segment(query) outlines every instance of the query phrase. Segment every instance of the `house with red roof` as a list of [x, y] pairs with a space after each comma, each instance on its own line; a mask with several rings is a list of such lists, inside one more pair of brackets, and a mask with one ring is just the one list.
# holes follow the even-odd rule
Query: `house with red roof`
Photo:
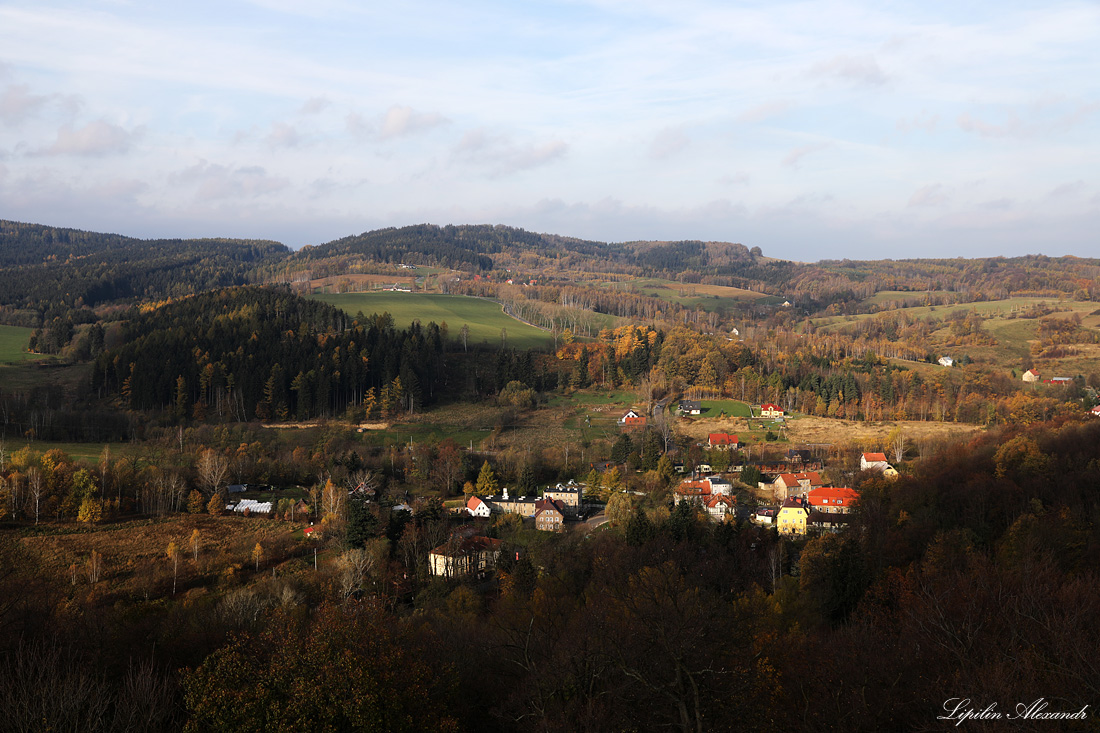
[[849, 488], [821, 487], [811, 490], [807, 495], [808, 501], [814, 511], [828, 513], [849, 513], [854, 502], [860, 497], [859, 492]]
[[771, 417], [775, 418], [784, 416], [784, 410], [773, 403], [766, 403], [761, 405], [761, 409], [760, 413], [762, 417]]
[[777, 500], [781, 501], [793, 496], [803, 496], [812, 489], [824, 485], [824, 481], [818, 472], [802, 472], [798, 473], [783, 473], [778, 476], [771, 486]]
[[1029, 383], [1037, 383], [1040, 379], [1040, 374], [1033, 369], [1029, 369], [1023, 373], [1022, 377], [1022, 381]]
[[1100, 417], [1100, 405], [1097, 405], [1099, 406], [1093, 407], [1090, 411], [1090, 415], [1091, 415], [1095, 417]]
[[738, 436], [725, 433], [710, 433], [708, 436], [708, 448], [717, 448], [721, 450], [737, 449], [739, 446]]
[[728, 517], [732, 517], [734, 514], [736, 500], [733, 496], [719, 495], [713, 495], [704, 502], [704, 507], [709, 518], [716, 521], [723, 521]]
[[631, 409], [620, 418], [618, 424], [624, 428], [644, 428], [646, 424], [646, 417]]
[[534, 516], [536, 530], [559, 532], [562, 530], [565, 512], [565, 507], [561, 501], [555, 500], [542, 499], [536, 502], [536, 512]]
[[884, 453], [863, 453], [861, 457], [860, 468], [861, 471], [872, 470], [885, 472], [890, 466]]
[[488, 518], [491, 513], [491, 507], [484, 501], [476, 496], [471, 496], [466, 503], [466, 510], [470, 516], [482, 518]]

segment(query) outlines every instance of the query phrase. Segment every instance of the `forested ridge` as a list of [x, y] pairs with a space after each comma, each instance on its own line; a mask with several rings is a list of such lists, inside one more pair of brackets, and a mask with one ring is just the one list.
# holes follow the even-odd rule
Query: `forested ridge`
[[187, 294], [250, 282], [256, 267], [289, 254], [289, 249], [282, 244], [267, 241], [222, 239], [160, 239], [150, 240], [0, 220], [0, 275], [4, 280], [4, 287], [0, 289], [0, 305], [43, 312], [51, 307], [64, 306], [71, 308], [136, 298], [160, 298]]
[[124, 325], [121, 347], [102, 353], [95, 362], [91, 385], [103, 395], [118, 395], [126, 408], [142, 410], [170, 408], [179, 417], [249, 420], [255, 417], [283, 419], [341, 415], [373, 395], [414, 409], [432, 402], [445, 379], [442, 331], [436, 323], [397, 330], [385, 315], [375, 315], [361, 323], [330, 305], [271, 288], [235, 288], [197, 295], [149, 309]]

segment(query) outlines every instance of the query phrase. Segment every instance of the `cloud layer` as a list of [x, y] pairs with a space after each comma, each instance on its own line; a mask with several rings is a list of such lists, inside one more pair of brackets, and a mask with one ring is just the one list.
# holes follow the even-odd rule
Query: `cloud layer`
[[1062, 0], [1036, 9], [1018, 5], [860, 2], [735, 4], [704, 0], [680, 6], [588, 0], [552, 5], [425, 2], [365, 6], [333, 0], [308, 5], [272, 0], [227, 5], [203, 0], [180, 6], [16, 0], [0, 10], [0, 217], [150, 236], [227, 235], [276, 238], [296, 246], [378, 226], [489, 221], [598, 239], [677, 238], [726, 239], [761, 246], [769, 254], [799, 259], [926, 254], [1098, 253], [1094, 234], [1100, 214], [1100, 53], [1100, 7]]

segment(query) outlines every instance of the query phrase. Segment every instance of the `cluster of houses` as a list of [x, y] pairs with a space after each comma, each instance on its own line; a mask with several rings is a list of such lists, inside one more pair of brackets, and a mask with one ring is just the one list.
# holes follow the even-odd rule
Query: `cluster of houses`
[[700, 507], [706, 514], [708, 518], [714, 521], [723, 521], [728, 517], [732, 517], [736, 506], [736, 499], [733, 495], [732, 484], [717, 475], [713, 475], [700, 479], [691, 479], [681, 482], [674, 491], [674, 503], [678, 506], [682, 503], [687, 502]]
[[784, 500], [780, 506], [757, 509], [752, 518], [758, 524], [776, 527], [780, 534], [788, 536], [804, 536], [811, 530], [822, 532], [836, 532], [847, 525], [852, 505], [859, 497], [859, 493], [849, 488], [819, 487], [809, 491], [803, 496], [791, 496]]
[[574, 518], [580, 513], [583, 502], [583, 485], [571, 480], [567, 483], [546, 488], [541, 497], [520, 497], [510, 496], [507, 488], [502, 489], [502, 494], [483, 497], [471, 496], [467, 501], [465, 508], [470, 517], [489, 518], [493, 513], [516, 514], [526, 519], [532, 519], [536, 529], [548, 531], [561, 531], [566, 518]]

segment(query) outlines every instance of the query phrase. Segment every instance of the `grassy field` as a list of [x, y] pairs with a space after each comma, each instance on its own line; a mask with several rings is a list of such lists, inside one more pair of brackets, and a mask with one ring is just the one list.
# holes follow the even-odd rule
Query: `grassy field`
[[553, 348], [553, 339], [548, 333], [503, 314], [499, 303], [471, 297], [438, 294], [383, 292], [376, 293], [320, 294], [311, 297], [331, 304], [353, 315], [361, 312], [365, 314], [387, 312], [393, 315], [397, 327], [407, 327], [415, 318], [425, 325], [430, 322], [447, 323], [450, 339], [459, 339], [461, 326], [469, 325], [469, 340], [471, 344], [486, 343], [494, 347], [501, 345], [501, 329], [507, 330], [507, 346], [519, 349], [537, 348], [542, 349]]
[[701, 417], [716, 417], [723, 413], [728, 417], [750, 417], [751, 413], [749, 405], [743, 402], [735, 400], [702, 400], [701, 405], [704, 411]]
[[928, 296], [941, 296], [948, 295], [949, 291], [938, 291], [881, 291], [863, 301], [865, 303], [881, 304], [895, 302], [900, 302], [923, 299]]
[[0, 364], [16, 364], [32, 359], [44, 358], [39, 355], [27, 353], [27, 347], [34, 329], [5, 325], [0, 325]]
[[684, 283], [653, 278], [640, 278], [622, 282], [604, 282], [598, 284], [603, 287], [633, 292], [638, 294], [657, 298], [689, 308], [701, 307], [707, 311], [722, 309], [752, 301], [761, 301], [775, 297], [739, 288], [715, 285]]

